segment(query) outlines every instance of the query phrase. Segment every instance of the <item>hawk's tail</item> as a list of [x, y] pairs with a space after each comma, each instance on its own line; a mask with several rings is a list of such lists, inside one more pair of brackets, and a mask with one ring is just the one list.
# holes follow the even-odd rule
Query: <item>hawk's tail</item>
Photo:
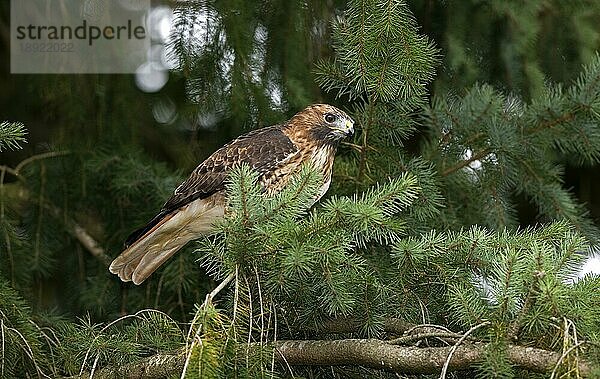
[[212, 225], [215, 219], [223, 215], [223, 206], [206, 199], [199, 199], [175, 211], [166, 214], [158, 220], [152, 219], [149, 228], [145, 227], [137, 239], [130, 241], [128, 246], [118, 257], [114, 259], [109, 268], [110, 272], [118, 275], [122, 281], [131, 281], [135, 284], [140, 284], [145, 280], [167, 260], [188, 242], [193, 239], [212, 230]]

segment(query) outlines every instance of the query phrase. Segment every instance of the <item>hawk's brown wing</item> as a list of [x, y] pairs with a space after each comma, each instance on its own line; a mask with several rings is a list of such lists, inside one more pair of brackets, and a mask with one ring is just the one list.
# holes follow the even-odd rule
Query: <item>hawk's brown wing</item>
[[271, 172], [292, 156], [298, 152], [297, 148], [283, 132], [280, 126], [277, 125], [256, 130], [241, 136], [218, 150], [201, 163], [182, 184], [178, 186], [171, 197], [165, 204], [160, 211], [147, 225], [131, 234], [124, 245], [129, 246], [160, 222], [166, 216], [195, 200], [206, 198], [224, 189], [228, 172], [237, 165], [245, 163], [261, 175]]
[[323, 195], [329, 186], [335, 150], [340, 141], [353, 130], [353, 121], [344, 113], [336, 108], [326, 105], [313, 105], [298, 113], [283, 126], [274, 126], [260, 129], [245, 135], [218, 150], [196, 168], [185, 182], [181, 184], [156, 216], [143, 228], [131, 235], [127, 242], [128, 246], [110, 265], [109, 270], [118, 275], [124, 281], [132, 281], [136, 284], [140, 284], [169, 258], [190, 241], [214, 230], [214, 222], [224, 216], [226, 210], [225, 183], [228, 174], [237, 164], [246, 163], [260, 174], [259, 180], [268, 193], [277, 193], [286, 183], [289, 178], [305, 161], [322, 170], [325, 181], [316, 199]]

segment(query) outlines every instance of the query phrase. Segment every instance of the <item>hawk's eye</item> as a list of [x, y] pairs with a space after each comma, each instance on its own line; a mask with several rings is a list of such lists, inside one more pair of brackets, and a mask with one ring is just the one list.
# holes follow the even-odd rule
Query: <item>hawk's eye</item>
[[324, 119], [327, 123], [332, 123], [336, 121], [337, 119], [336, 115], [330, 113], [326, 113], [328, 114], [325, 114]]

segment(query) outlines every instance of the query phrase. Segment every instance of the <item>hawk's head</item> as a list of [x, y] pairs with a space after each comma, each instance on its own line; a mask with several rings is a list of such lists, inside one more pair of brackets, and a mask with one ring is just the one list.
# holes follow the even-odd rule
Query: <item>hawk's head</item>
[[336, 145], [345, 138], [353, 134], [354, 130], [354, 121], [343, 111], [333, 106], [326, 104], [315, 104], [306, 108], [302, 111], [298, 113], [289, 120], [287, 126], [291, 128], [294, 133], [313, 139]]

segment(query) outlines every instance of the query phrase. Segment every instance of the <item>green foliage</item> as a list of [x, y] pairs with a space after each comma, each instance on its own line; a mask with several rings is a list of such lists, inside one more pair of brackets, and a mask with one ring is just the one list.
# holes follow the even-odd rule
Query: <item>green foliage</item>
[[[370, 249], [397, 241], [406, 232], [404, 223], [398, 218], [419, 196], [415, 178], [407, 174], [352, 197], [332, 197], [309, 211], [319, 190], [322, 179], [311, 167], [306, 167], [278, 194], [266, 198], [262, 193], [255, 173], [246, 166], [241, 166], [230, 174], [228, 189], [228, 214], [219, 227], [220, 233], [202, 240], [197, 251], [201, 254], [200, 262], [218, 279], [233, 274], [235, 283], [228, 302], [232, 308], [228, 321], [210, 305], [198, 309], [193, 323], [198, 329], [194, 334], [201, 337], [198, 343], [194, 337], [188, 372], [191, 378], [198, 373], [212, 377], [225, 377], [225, 367], [243, 377], [254, 376], [257, 371], [266, 376], [272, 375], [272, 351], [261, 348], [266, 341], [305, 333], [307, 326], [317, 331], [325, 320], [343, 316], [360, 319], [362, 334], [376, 335], [381, 333], [384, 319], [390, 308], [385, 295], [392, 290], [375, 275], [381, 263], [368, 256]], [[248, 349], [230, 351], [229, 344], [248, 344]]]
[[[141, 226], [153, 216], [181, 179], [164, 165], [151, 161], [139, 151], [112, 145], [98, 147], [95, 151], [83, 152], [75, 151], [65, 155], [30, 161], [21, 167], [20, 181], [3, 185], [3, 195], [0, 199], [0, 219], [3, 237], [0, 241], [0, 271], [16, 287], [26, 292], [50, 282], [59, 295], [51, 305], [69, 307], [75, 313], [88, 310], [95, 317], [114, 316], [125, 310], [133, 312], [149, 307], [160, 307], [160, 298], [167, 299], [164, 310], [174, 312], [170, 301], [180, 304], [175, 310], [184, 318], [190, 312], [193, 300], [186, 305], [183, 300], [192, 292], [196, 298], [208, 283], [201, 284], [202, 277], [190, 254], [181, 254], [154, 278], [151, 291], [137, 288], [122, 291], [106, 268], [106, 263], [92, 257], [80, 244], [75, 232], [77, 227], [82, 228], [93, 238], [101, 241], [109, 256], [113, 256], [122, 250], [122, 243], [135, 226]], [[31, 294], [36, 303], [42, 303], [47, 293], [33, 290]], [[57, 271], [64, 274], [57, 280]], [[107, 202], [105, 207], [96, 207]]]
[[19, 267], [29, 267], [32, 263], [32, 257], [28, 253], [30, 250], [30, 242], [22, 227], [17, 222], [18, 217], [14, 214], [14, 210], [7, 207], [6, 200], [6, 187], [2, 182], [0, 185], [0, 215], [0, 252], [0, 273], [2, 277], [8, 279], [13, 286], [19, 283], [25, 283], [29, 281], [31, 273], [29, 270], [20, 270]]
[[321, 87], [327, 91], [336, 90], [339, 96], [347, 95], [351, 98], [365, 96], [371, 101], [380, 100], [384, 102], [401, 101], [410, 101], [425, 95], [425, 85], [432, 80], [438, 52], [434, 45], [424, 36], [417, 33], [417, 26], [413, 16], [405, 3], [401, 1], [350, 1], [343, 17], [336, 20], [333, 25], [333, 48], [337, 55], [332, 62], [321, 62], [317, 67], [317, 79]]
[[[373, 274], [374, 268], [366, 255], [369, 247], [390, 244], [406, 233], [405, 224], [395, 216], [406, 209], [417, 198], [419, 189], [415, 178], [407, 174], [370, 189], [360, 196], [331, 198], [314, 208], [306, 217], [302, 217], [313, 202], [322, 181], [312, 170], [305, 168], [282, 192], [265, 199], [256, 181], [256, 174], [243, 166], [231, 174], [229, 189], [229, 214], [219, 228], [223, 234], [202, 240], [198, 250], [202, 255], [200, 262], [219, 279], [233, 272], [237, 272], [239, 282], [252, 281], [253, 285], [244, 290], [248, 293], [262, 288], [262, 296], [287, 311], [286, 326], [295, 328], [307, 324], [316, 326], [325, 319], [340, 316], [352, 316], [364, 319], [364, 299], [387, 289]], [[381, 299], [372, 298], [382, 307], [386, 306]], [[375, 313], [371, 315], [381, 321], [381, 314]]]
[[21, 148], [20, 143], [26, 142], [25, 137], [27, 133], [25, 128], [23, 124], [16, 122], [12, 123], [6, 122], [0, 122], [0, 152], [7, 150], [15, 150]]
[[315, 28], [322, 28], [333, 10], [331, 3], [313, 2], [302, 3], [281, 1], [277, 2], [261, 1], [252, 3], [237, 0], [180, 4], [175, 10], [173, 32], [167, 44], [167, 53], [177, 64], [175, 71], [185, 79], [185, 88], [188, 98], [195, 104], [194, 113], [207, 114], [234, 121], [231, 125], [237, 135], [244, 124], [251, 125], [256, 123], [269, 124], [283, 120], [282, 111], [289, 107], [296, 109], [309, 105], [319, 93], [312, 79], [312, 66], [321, 54], [315, 46]]
[[[489, 344], [476, 370], [454, 376], [492, 378], [533, 377], [507, 360], [510, 343], [566, 353], [555, 375], [568, 377], [577, 358], [599, 363], [599, 276], [576, 277], [590, 243], [599, 240], [598, 226], [565, 180], [565, 169], [600, 164], [600, 63], [597, 25], [600, 8], [593, 2], [530, 1], [526, 4], [510, 1], [411, 2], [416, 18], [404, 1], [289, 2], [227, 0], [176, 3], [173, 33], [166, 47], [174, 66], [169, 87], [159, 94], [140, 96], [129, 82], [112, 76], [41, 78], [12, 92], [39, 98], [40, 124], [60, 124], [45, 152], [10, 167], [0, 165], [0, 319], [2, 335], [1, 377], [74, 375], [135, 362], [158, 353], [186, 352], [186, 378], [275, 377], [288, 369], [276, 366], [271, 342], [287, 338], [334, 338], [326, 330], [331, 320], [347, 320], [359, 326], [349, 337], [390, 337], [384, 330], [385, 319], [398, 318], [414, 323], [438, 323], [460, 331], [479, 326], [471, 336]], [[127, 234], [153, 216], [183, 177], [172, 166], [188, 168], [244, 128], [276, 123], [312, 102], [335, 102], [356, 120], [357, 136], [339, 147], [330, 194], [314, 204], [323, 179], [307, 166], [280, 193], [265, 197], [254, 172], [244, 165], [233, 171], [228, 182], [228, 213], [213, 234], [186, 248], [141, 287], [122, 284], [106, 271], [106, 261], [117, 255]], [[0, 124], [0, 151], [18, 148], [24, 136], [21, 124]], [[160, 126], [150, 121], [150, 108], [162, 102], [176, 103], [176, 121]], [[233, 277], [216, 306], [210, 301], [193, 308], [217, 282]], [[341, 377], [345, 371], [302, 369], [307, 377]], [[76, 232], [84, 230], [106, 256], [95, 255]], [[385, 377], [371, 369], [360, 369], [361, 377]], [[55, 309], [60, 316], [43, 316], [46, 309]]]
[[[518, 194], [524, 196], [536, 206], [540, 220], [567, 219], [589, 238], [597, 239], [598, 229], [586, 215], [586, 210], [562, 184], [565, 161], [574, 164], [598, 164], [600, 137], [596, 125], [600, 118], [598, 107], [600, 103], [600, 57], [596, 56], [573, 85], [566, 90], [559, 86], [548, 86], [544, 93], [527, 104], [512, 96], [506, 96], [486, 85], [473, 87], [461, 98], [435, 98], [431, 107], [425, 109], [423, 122], [430, 132], [430, 136], [422, 151], [424, 157], [435, 163], [444, 181], [444, 196], [447, 200], [447, 216], [449, 220], [462, 220], [463, 225], [478, 224], [496, 228], [515, 227], [518, 223], [515, 199]], [[478, 201], [465, 201], [467, 196]]]
[[442, 93], [459, 91], [478, 83], [488, 83], [526, 98], [539, 96], [543, 92], [547, 79], [565, 82], [573, 79], [579, 72], [581, 65], [588, 62], [597, 53], [600, 34], [597, 27], [600, 8], [598, 2], [585, 0], [568, 2], [557, 0], [510, 1], [498, 0], [484, 1], [468, 0], [458, 2], [429, 4], [419, 1], [411, 1], [415, 8], [422, 8], [419, 18], [427, 20], [435, 29], [430, 31], [441, 45], [444, 53], [444, 68], [435, 84], [436, 90]]
[[61, 368], [62, 372], [72, 375], [87, 371], [94, 371], [107, 365], [114, 367], [133, 361], [141, 357], [153, 355], [159, 353], [169, 353], [180, 347], [184, 335], [177, 322], [164, 313], [154, 310], [144, 310], [134, 314], [122, 317], [106, 325], [94, 324], [90, 319], [81, 319], [78, 324], [66, 322], [59, 323], [54, 333], [58, 340], [52, 357], [55, 361], [54, 365]]
[[403, 142], [415, 133], [417, 125], [413, 116], [417, 109], [423, 104], [426, 93], [426, 85], [433, 77], [434, 69], [438, 62], [438, 50], [428, 38], [418, 33], [415, 21], [406, 4], [400, 1], [379, 2], [375, 1], [364, 2], [350, 1], [344, 15], [333, 23], [332, 44], [335, 54], [333, 60], [320, 62], [316, 69], [317, 79], [324, 90], [336, 92], [336, 96], [347, 96], [356, 102], [352, 114], [359, 128], [351, 146], [354, 151], [339, 158], [336, 167], [340, 177], [334, 184], [341, 192], [354, 191], [409, 171], [415, 175], [421, 189], [420, 199], [412, 212], [415, 218], [420, 221], [437, 216], [442, 202], [433, 167], [418, 158], [412, 158], [402, 150]]
[[192, 324], [195, 328], [194, 335], [190, 354], [186, 357], [188, 362], [185, 372], [185, 376], [189, 378], [219, 378], [224, 376], [224, 366], [228, 361], [222, 357], [226, 356], [227, 344], [228, 340], [226, 330], [224, 316], [220, 314], [211, 306], [207, 306], [206, 308], [198, 309]]
[[19, 378], [25, 372], [44, 376], [44, 367], [48, 362], [45, 356], [41, 354], [43, 344], [40, 331], [33, 321], [29, 306], [4, 280], [0, 280], [0, 343], [1, 347], [0, 354], [0, 377], [5, 378]]
[[3, 281], [0, 284], [0, 340], [2, 348], [0, 352], [0, 374], [2, 378], [43, 377], [57, 377], [65, 375], [76, 375], [85, 371], [95, 371], [106, 365], [117, 366], [150, 355], [170, 352], [180, 347], [184, 336], [178, 324], [166, 314], [153, 310], [142, 311], [118, 319], [104, 326], [92, 323], [89, 319], [83, 320], [76, 324], [57, 317], [32, 314], [28, 305], [12, 288]]
[[[419, 303], [426, 308], [430, 321], [462, 328], [491, 321], [491, 327], [483, 329], [479, 335], [501, 344], [505, 341], [535, 341], [537, 348], [559, 349], [565, 330], [561, 325], [564, 319], [581, 326], [575, 333], [580, 338], [596, 342], [597, 316], [600, 304], [595, 297], [579, 302], [579, 296], [593, 288], [600, 288], [599, 277], [589, 277], [580, 282], [572, 282], [574, 273], [585, 257], [581, 252], [588, 248], [585, 239], [566, 221], [550, 224], [543, 228], [498, 233], [478, 227], [458, 232], [432, 232], [419, 236], [397, 239], [406, 232], [404, 219], [411, 216], [405, 209], [419, 197], [415, 177], [405, 176], [352, 198], [332, 197], [310, 211], [307, 217], [302, 217], [301, 204], [305, 206], [318, 187], [313, 185], [319, 178], [307, 170], [294, 179], [293, 184], [276, 196], [264, 198], [256, 182], [257, 176], [244, 166], [232, 173], [230, 181], [230, 214], [220, 226], [223, 233], [203, 240], [198, 250], [202, 255], [201, 261], [215, 277], [222, 278], [229, 274], [235, 274], [235, 286], [229, 302], [234, 320], [221, 339], [252, 343], [263, 342], [275, 328], [278, 338], [292, 337], [307, 330], [317, 331], [327, 320], [344, 316], [361, 322], [361, 334], [380, 335], [384, 319], [398, 316], [417, 322], [422, 317], [418, 308], [399, 308], [399, 304]], [[511, 375], [512, 369], [501, 350], [490, 350], [480, 371], [484, 377]], [[375, 253], [377, 246], [394, 245], [390, 261]], [[197, 361], [203, 362], [210, 357], [194, 356]], [[209, 340], [206, 349], [216, 343]]]
[[[594, 294], [600, 286], [600, 276], [590, 276], [577, 281], [574, 273], [584, 259], [585, 240], [565, 221], [551, 224], [536, 230], [528, 229], [515, 233], [493, 233], [478, 227], [459, 232], [434, 233], [406, 239], [395, 245], [393, 255], [398, 263], [400, 279], [405, 286], [406, 292], [428, 304], [428, 309], [445, 309], [449, 311], [438, 314], [440, 323], [451, 323], [462, 329], [487, 321], [493, 323], [486, 333], [492, 341], [535, 341], [536, 346], [551, 349], [558, 349], [562, 346], [564, 333], [573, 333], [575, 337], [597, 343], [597, 329], [599, 325], [596, 315], [600, 310], [600, 303]], [[511, 372], [498, 367], [508, 365], [499, 361], [500, 356], [490, 351], [481, 370], [486, 373], [483, 377], [494, 377], [491, 373]], [[587, 301], [580, 298], [584, 287], [590, 297]], [[570, 332], [564, 324], [577, 325], [577, 330]]]
[[[549, 307], [544, 314], [551, 311], [566, 312], [571, 309], [560, 307], [561, 291], [572, 291], [575, 287], [569, 283], [574, 269], [585, 256], [581, 252], [586, 246], [583, 238], [572, 230], [568, 223], [553, 223], [539, 230], [526, 229], [517, 233], [494, 233], [478, 227], [457, 233], [435, 233], [403, 240], [395, 246], [394, 255], [403, 269], [405, 283], [411, 283], [411, 292], [419, 294], [419, 283], [443, 280], [439, 287], [448, 289], [450, 306], [456, 313], [455, 321], [462, 327], [491, 320], [508, 324], [515, 321], [521, 308], [527, 303], [527, 308], [537, 304]], [[431, 278], [422, 276], [422, 269], [431, 264]], [[539, 333], [542, 337], [548, 330]], [[557, 314], [552, 317], [558, 317], [563, 314]]]
[[277, 376], [274, 372], [271, 364], [273, 351], [261, 342], [241, 344], [242, 340], [239, 334], [239, 326], [216, 309], [209, 303], [197, 309], [194, 320], [192, 322], [190, 334], [193, 338], [188, 347], [189, 352], [186, 357], [185, 378], [224, 378], [238, 377], [247, 378], [276, 378]]
[[489, 345], [486, 349], [483, 360], [480, 363], [477, 370], [478, 378], [487, 379], [510, 379], [515, 377], [513, 368], [508, 361], [506, 355], [506, 344], [502, 342], [498, 342]]

